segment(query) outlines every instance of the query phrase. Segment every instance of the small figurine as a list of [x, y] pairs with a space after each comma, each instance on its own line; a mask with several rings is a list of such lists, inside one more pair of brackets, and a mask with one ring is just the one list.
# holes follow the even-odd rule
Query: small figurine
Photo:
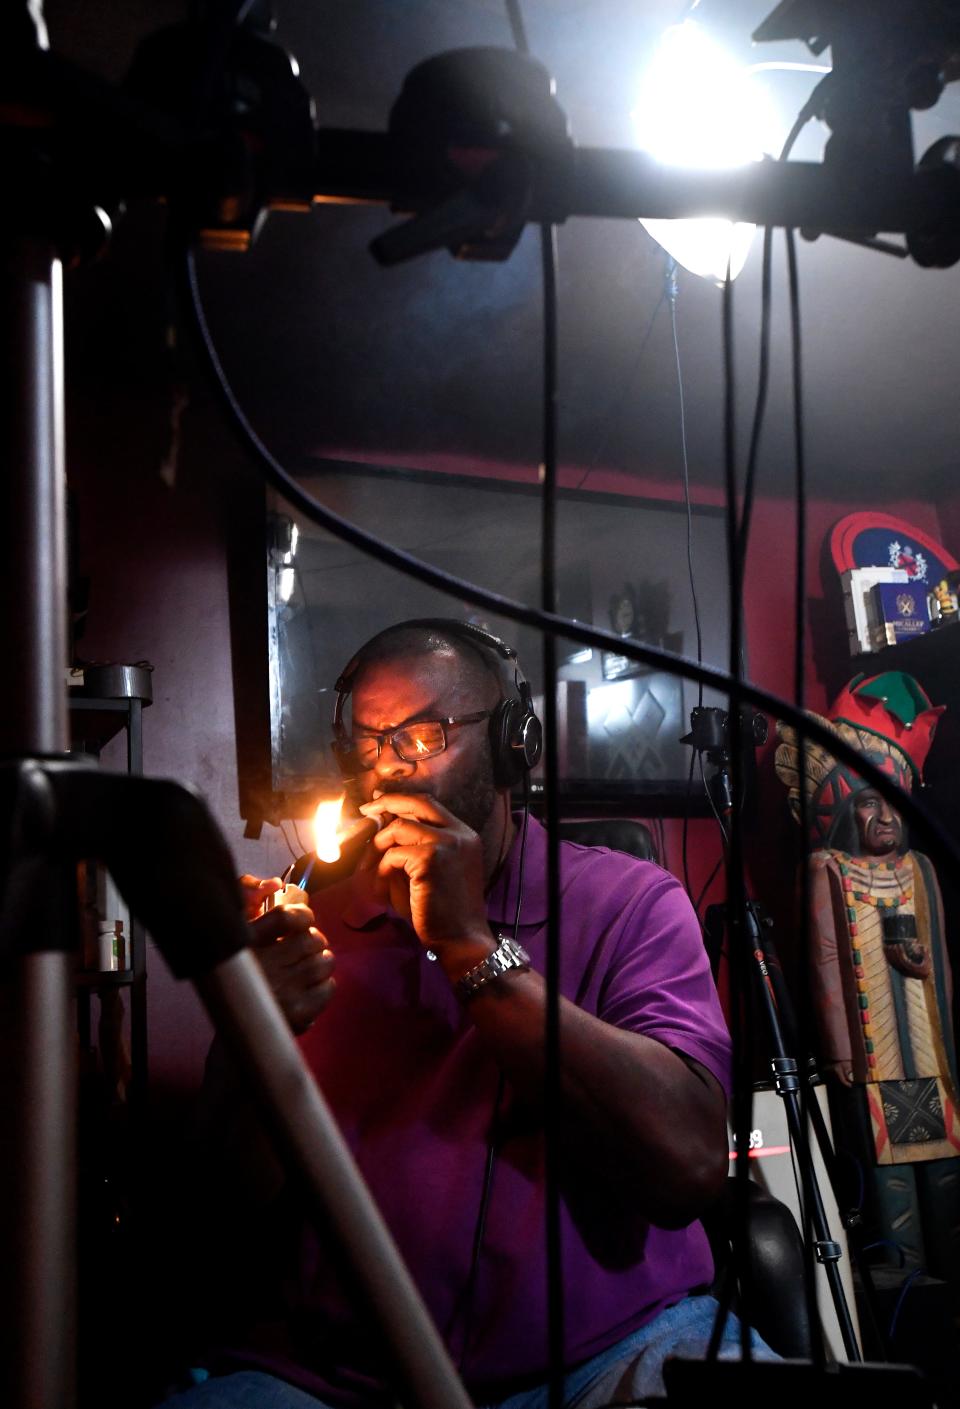
[[[874, 788], [817, 743], [807, 740], [805, 749], [812, 890], [812, 919], [808, 958], [819, 1039], [820, 1070], [832, 1080], [831, 1104], [836, 1145], [863, 1168], [873, 1166], [874, 1209], [882, 1239], [898, 1248], [906, 1264], [956, 1283], [960, 1269], [960, 1114], [951, 1011], [951, 976], [944, 936], [943, 906], [936, 876], [928, 857], [910, 849], [900, 813]], [[869, 678], [859, 675], [844, 688], [823, 722], [907, 791], [918, 783], [942, 707], [933, 707], [916, 680], [900, 671]], [[775, 770], [788, 788], [791, 810], [799, 820], [799, 750], [795, 730], [780, 724]]]
[[947, 579], [943, 579], [933, 587], [932, 591], [928, 595], [928, 609], [931, 621], [939, 625], [958, 621], [958, 600], [956, 592], [950, 585]]

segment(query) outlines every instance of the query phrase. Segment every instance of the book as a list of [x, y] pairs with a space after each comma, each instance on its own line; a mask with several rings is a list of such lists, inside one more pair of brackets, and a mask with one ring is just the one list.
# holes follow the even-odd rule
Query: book
[[869, 593], [876, 584], [906, 583], [910, 580], [907, 570], [888, 566], [870, 567], [849, 569], [841, 574], [840, 580], [843, 592], [846, 621], [850, 635], [851, 655], [871, 651], [879, 648], [875, 643], [875, 624]]
[[874, 641], [877, 649], [912, 638], [930, 629], [930, 624], [926, 593], [922, 583], [877, 583], [871, 590]]

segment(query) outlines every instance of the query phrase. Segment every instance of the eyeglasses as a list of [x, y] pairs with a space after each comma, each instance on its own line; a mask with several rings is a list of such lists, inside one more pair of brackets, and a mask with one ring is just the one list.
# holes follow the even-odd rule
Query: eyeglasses
[[447, 728], [479, 722], [490, 717], [493, 711], [486, 710], [462, 716], [414, 722], [392, 731], [364, 734], [354, 738], [345, 738], [334, 742], [334, 749], [350, 767], [363, 771], [372, 769], [379, 759], [384, 743], [389, 743], [401, 760], [407, 763], [416, 763], [441, 753], [447, 748]]

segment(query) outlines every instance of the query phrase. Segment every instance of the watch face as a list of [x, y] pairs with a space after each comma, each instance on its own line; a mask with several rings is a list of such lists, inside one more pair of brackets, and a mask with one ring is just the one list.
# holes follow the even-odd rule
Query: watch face
[[511, 939], [503, 942], [501, 946], [504, 958], [509, 967], [517, 967], [530, 966], [530, 957], [519, 943]]

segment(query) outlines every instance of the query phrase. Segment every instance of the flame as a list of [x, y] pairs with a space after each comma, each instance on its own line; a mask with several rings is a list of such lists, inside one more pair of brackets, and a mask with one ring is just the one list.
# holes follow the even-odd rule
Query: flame
[[315, 848], [318, 859], [325, 862], [332, 862], [338, 860], [341, 851], [339, 837], [342, 807], [344, 800], [344, 794], [335, 800], [320, 802], [315, 813], [314, 824]]
[[428, 752], [427, 746], [425, 744], [422, 739], [418, 738], [416, 741], [416, 747], [418, 752], [422, 754]]

